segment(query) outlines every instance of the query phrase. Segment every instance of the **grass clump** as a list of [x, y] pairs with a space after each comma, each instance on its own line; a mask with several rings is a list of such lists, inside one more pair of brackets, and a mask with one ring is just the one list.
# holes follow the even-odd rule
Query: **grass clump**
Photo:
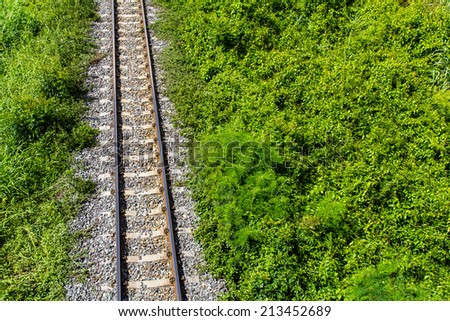
[[0, 17], [0, 144], [0, 272], [0, 300], [55, 300], [65, 298], [64, 285], [71, 270], [71, 261], [68, 255], [72, 240], [67, 224], [77, 211], [82, 201], [92, 190], [92, 184], [74, 178], [70, 165], [73, 152], [92, 143], [95, 132], [79, 120], [84, 110], [82, 98], [86, 90], [83, 85], [85, 73], [94, 47], [88, 37], [89, 26], [96, 17], [94, 2], [89, 0], [54, 0], [24, 1], [3, 1]]
[[[241, 300], [444, 300], [450, 299], [449, 184], [449, 125], [450, 113], [449, 70], [450, 7], [446, 1], [404, 1], [390, 0], [368, 1], [235, 1], [224, 3], [199, 0], [188, 3], [158, 0], [163, 8], [163, 20], [159, 25], [159, 32], [173, 44], [165, 53], [165, 66], [170, 84], [168, 94], [175, 104], [185, 132], [192, 140], [193, 176], [191, 182], [201, 221], [197, 236], [202, 243], [211, 272], [226, 279], [230, 292], [223, 298]], [[249, 149], [249, 140], [256, 144]]]

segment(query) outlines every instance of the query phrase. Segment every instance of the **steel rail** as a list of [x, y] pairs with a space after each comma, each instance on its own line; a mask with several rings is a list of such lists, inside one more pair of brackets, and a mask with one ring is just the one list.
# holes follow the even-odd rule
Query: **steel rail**
[[153, 103], [159, 150], [159, 155], [163, 182], [166, 213], [167, 222], [169, 231], [169, 235], [171, 246], [171, 254], [173, 271], [174, 275], [176, 300], [182, 301], [180, 276], [179, 274], [177, 253], [176, 250], [174, 233], [169, 194], [169, 189], [167, 180], [166, 169], [161, 131], [159, 110], [158, 105], [155, 86], [155, 80], [151, 52], [151, 43], [149, 37], [146, 12], [144, 0], [141, 0], [141, 6], [145, 37], [150, 76], [152, 91], [152, 99]]
[[122, 302], [122, 284], [121, 247], [120, 216], [121, 212], [120, 191], [120, 149], [118, 125], [118, 113], [117, 92], [116, 51], [116, 28], [115, 5], [116, 1], [112, 0], [112, 17], [113, 39], [113, 52], [112, 56], [113, 70], [113, 98], [114, 120], [114, 147], [115, 169], [115, 205], [116, 243], [116, 265], [117, 273], [116, 277], [117, 291], [117, 300]]

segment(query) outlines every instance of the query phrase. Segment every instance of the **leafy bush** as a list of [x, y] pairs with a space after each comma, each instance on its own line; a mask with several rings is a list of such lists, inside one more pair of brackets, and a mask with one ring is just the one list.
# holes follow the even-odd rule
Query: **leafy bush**
[[94, 1], [86, 0], [80, 1], [68, 0], [46, 1], [8, 1], [3, 3], [0, 15], [0, 128], [0, 258], [0, 300], [52, 300], [64, 298], [65, 292], [64, 285], [71, 270], [71, 260], [68, 254], [73, 240], [68, 230], [67, 222], [75, 215], [84, 199], [92, 190], [92, 184], [74, 178], [70, 166], [73, 151], [91, 144], [96, 133], [79, 119], [84, 110], [81, 99], [86, 89], [82, 85], [85, 73], [93, 49], [87, 34], [90, 23], [95, 19]]
[[[449, 184], [449, 127], [450, 103], [448, 63], [449, 59], [450, 9], [446, 1], [235, 1], [226, 4], [200, 0], [187, 3], [159, 0], [164, 9], [158, 32], [171, 41], [171, 48], [166, 51], [164, 61], [169, 83], [168, 94], [175, 104], [185, 133], [192, 139], [193, 169], [192, 186], [200, 219], [197, 237], [203, 244], [210, 270], [226, 279], [230, 292], [223, 298], [245, 300], [445, 300], [450, 299]], [[266, 149], [275, 146], [278, 153], [269, 165], [248, 161]], [[249, 141], [255, 142], [257, 148], [247, 158], [245, 152], [228, 154], [223, 152], [231, 144], [242, 146]], [[193, 148], [203, 146], [199, 155]]]

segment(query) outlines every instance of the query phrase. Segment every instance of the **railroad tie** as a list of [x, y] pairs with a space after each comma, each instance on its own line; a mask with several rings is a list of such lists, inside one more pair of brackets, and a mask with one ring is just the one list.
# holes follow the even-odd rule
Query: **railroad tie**
[[151, 262], [155, 262], [163, 260], [167, 258], [167, 254], [165, 253], [157, 253], [159, 254], [147, 255], [142, 255], [128, 256], [126, 257], [126, 261], [129, 263], [140, 263]]
[[160, 279], [158, 280], [154, 280], [134, 281], [128, 281], [127, 284], [128, 288], [131, 289], [153, 288], [171, 286], [172, 284], [170, 280], [171, 279]]

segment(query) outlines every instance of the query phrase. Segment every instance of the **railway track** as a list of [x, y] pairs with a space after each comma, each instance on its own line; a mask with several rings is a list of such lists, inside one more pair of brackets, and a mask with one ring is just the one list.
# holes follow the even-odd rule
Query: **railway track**
[[170, 205], [168, 187], [165, 170], [165, 164], [152, 66], [150, 41], [148, 35], [144, 0], [112, 0], [113, 42], [113, 106], [114, 110], [115, 198], [116, 244], [117, 300], [178, 300], [182, 299]]

